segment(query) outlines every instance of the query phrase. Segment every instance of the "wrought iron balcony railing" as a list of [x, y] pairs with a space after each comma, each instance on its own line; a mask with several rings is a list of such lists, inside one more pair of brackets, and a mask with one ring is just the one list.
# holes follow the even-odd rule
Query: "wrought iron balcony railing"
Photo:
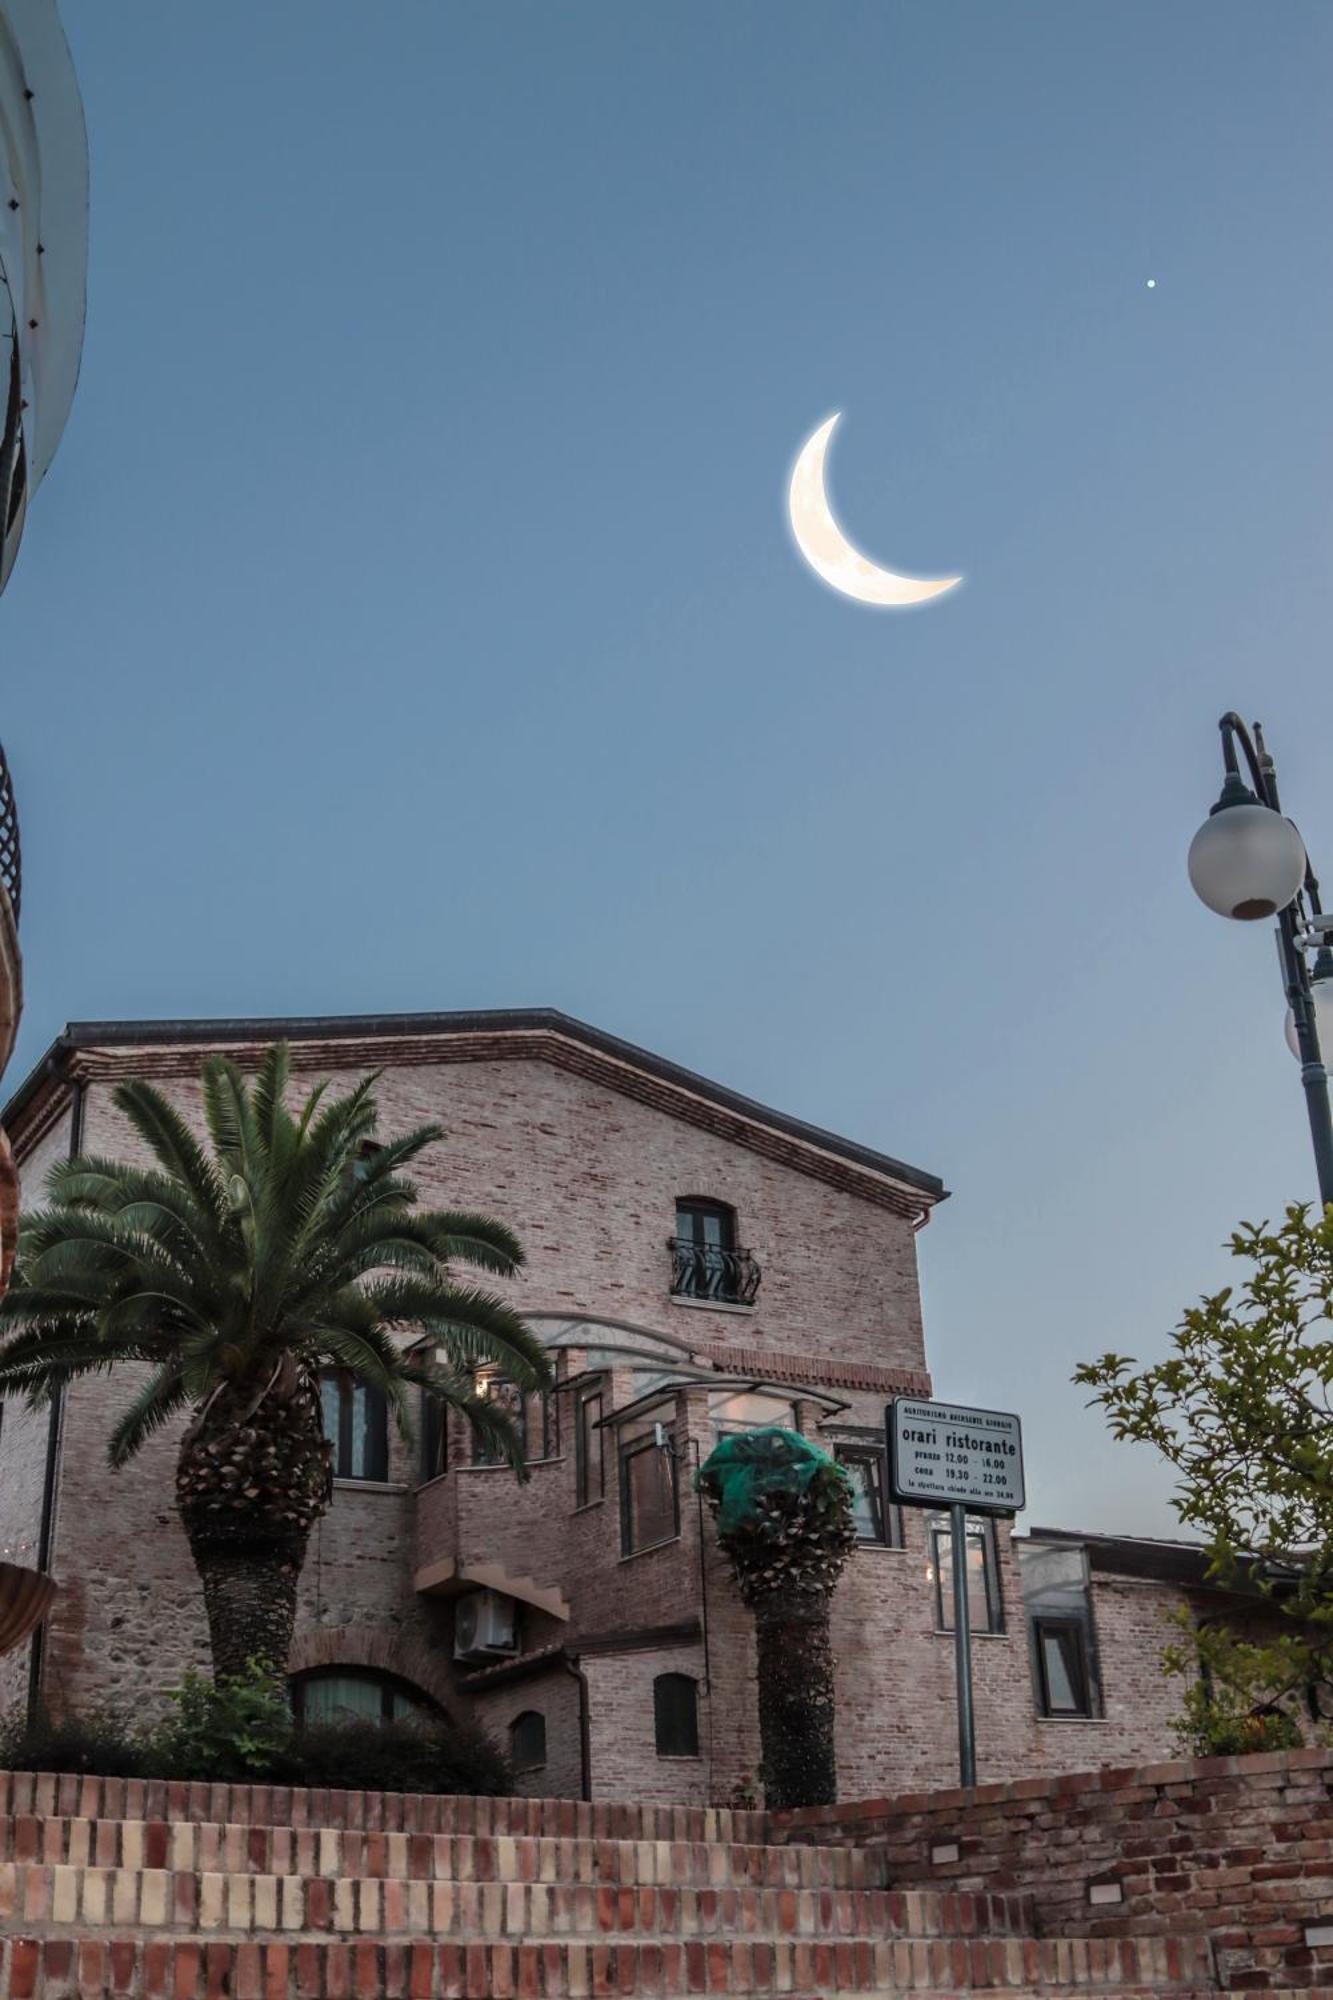
[[21, 898], [21, 855], [18, 816], [10, 771], [2, 746], [0, 746], [0, 883], [8, 894], [15, 927], [19, 923]]
[[752, 1304], [757, 1296], [761, 1277], [760, 1265], [748, 1249], [725, 1249], [719, 1246], [700, 1244], [690, 1239], [672, 1238], [667, 1241], [672, 1255], [671, 1295], [729, 1304]]

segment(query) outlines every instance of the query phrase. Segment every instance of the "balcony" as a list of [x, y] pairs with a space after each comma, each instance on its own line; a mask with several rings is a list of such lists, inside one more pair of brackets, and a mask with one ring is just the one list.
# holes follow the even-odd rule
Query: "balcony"
[[672, 1257], [671, 1295], [706, 1303], [749, 1306], [755, 1302], [761, 1279], [760, 1267], [752, 1252], [741, 1248], [727, 1248], [674, 1236], [667, 1241]]

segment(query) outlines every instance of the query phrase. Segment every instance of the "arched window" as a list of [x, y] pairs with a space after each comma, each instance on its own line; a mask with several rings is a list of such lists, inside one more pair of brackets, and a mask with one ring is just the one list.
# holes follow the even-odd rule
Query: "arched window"
[[654, 1709], [656, 1752], [659, 1757], [695, 1757], [699, 1756], [698, 1689], [696, 1681], [688, 1675], [668, 1672], [654, 1679]]
[[379, 1724], [432, 1716], [439, 1712], [435, 1704], [418, 1690], [395, 1676], [368, 1669], [333, 1667], [314, 1669], [292, 1677], [291, 1688], [294, 1715], [298, 1724], [307, 1725], [367, 1721]]
[[510, 1727], [511, 1759], [515, 1773], [528, 1772], [542, 1768], [546, 1762], [546, 1724], [544, 1715], [537, 1711], [525, 1711], [516, 1717]]

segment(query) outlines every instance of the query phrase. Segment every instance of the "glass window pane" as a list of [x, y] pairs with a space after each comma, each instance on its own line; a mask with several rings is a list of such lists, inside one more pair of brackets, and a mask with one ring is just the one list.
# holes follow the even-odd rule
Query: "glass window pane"
[[714, 1391], [709, 1395], [709, 1415], [714, 1430], [720, 1434], [773, 1426], [791, 1429], [795, 1427], [795, 1411], [791, 1401], [763, 1391]]
[[340, 1431], [341, 1397], [340, 1381], [336, 1374], [325, 1373], [321, 1378], [320, 1388], [322, 1415], [325, 1434], [333, 1447], [333, 1461], [335, 1473], [341, 1475], [343, 1471], [340, 1461]]
[[540, 1712], [528, 1711], [517, 1717], [511, 1726], [511, 1747], [512, 1761], [517, 1771], [527, 1771], [542, 1768], [546, 1761], [546, 1720]]
[[343, 1476], [364, 1480], [384, 1481], [387, 1477], [387, 1408], [382, 1392], [363, 1382], [353, 1382], [350, 1388], [351, 1416], [351, 1436], [349, 1456]]
[[628, 1544], [630, 1551], [648, 1547], [676, 1535], [674, 1462], [668, 1452], [653, 1445], [639, 1447], [627, 1455], [625, 1462]]
[[350, 1477], [363, 1479], [369, 1477], [367, 1470], [367, 1390], [365, 1384], [358, 1382], [353, 1385], [352, 1396]]
[[[967, 1533], [966, 1556], [970, 1624], [973, 1631], [993, 1630], [992, 1609], [992, 1592], [988, 1586], [988, 1535], [984, 1528], [970, 1524]], [[937, 1582], [937, 1617], [940, 1628], [952, 1631], [954, 1624], [952, 1558], [952, 1541], [950, 1529], [946, 1525], [932, 1530]]]
[[654, 1683], [654, 1708], [656, 1752], [660, 1756], [697, 1756], [699, 1752], [697, 1683], [690, 1677], [679, 1673], [658, 1676]]
[[576, 1500], [580, 1507], [604, 1496], [603, 1432], [601, 1428], [604, 1401], [599, 1390], [580, 1397], [578, 1405], [578, 1425], [576, 1437], [577, 1477]]
[[838, 1461], [851, 1482], [854, 1523], [857, 1539], [867, 1541], [882, 1541], [884, 1537], [879, 1454], [839, 1448], [837, 1452]]
[[1039, 1633], [1048, 1710], [1052, 1714], [1076, 1714], [1082, 1712], [1084, 1705], [1080, 1689], [1081, 1676], [1078, 1672], [1076, 1634], [1070, 1629], [1045, 1627]]
[[[528, 1434], [526, 1399], [514, 1383], [497, 1374], [484, 1379], [478, 1383], [479, 1392], [508, 1413], [521, 1439], [526, 1458]], [[504, 1458], [498, 1448], [491, 1448], [482, 1438], [474, 1438], [474, 1464], [500, 1464]]]
[[302, 1702], [303, 1720], [308, 1724], [332, 1723], [352, 1720], [380, 1722], [383, 1718], [384, 1685], [374, 1677], [349, 1673], [343, 1674], [321, 1674], [308, 1679], [302, 1683]]
[[433, 1479], [447, 1472], [447, 1410], [437, 1399], [422, 1393], [421, 1443], [422, 1452], [421, 1475], [423, 1481]]

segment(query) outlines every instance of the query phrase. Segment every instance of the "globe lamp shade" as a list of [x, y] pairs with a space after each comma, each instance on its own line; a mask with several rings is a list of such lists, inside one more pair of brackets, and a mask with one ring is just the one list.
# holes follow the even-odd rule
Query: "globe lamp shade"
[[1302, 839], [1291, 821], [1264, 805], [1254, 802], [1225, 806], [1214, 812], [1193, 837], [1188, 856], [1188, 873], [1195, 892], [1210, 909], [1223, 916], [1244, 921], [1268, 918], [1288, 906], [1301, 888], [1307, 862]]
[[[1320, 967], [1316, 965], [1311, 991], [1314, 1004], [1315, 1022], [1321, 1055], [1326, 1066], [1333, 1064], [1333, 964], [1321, 977]], [[1301, 1056], [1293, 1011], [1288, 1007], [1285, 1025], [1286, 1040], [1293, 1056], [1300, 1061]]]

